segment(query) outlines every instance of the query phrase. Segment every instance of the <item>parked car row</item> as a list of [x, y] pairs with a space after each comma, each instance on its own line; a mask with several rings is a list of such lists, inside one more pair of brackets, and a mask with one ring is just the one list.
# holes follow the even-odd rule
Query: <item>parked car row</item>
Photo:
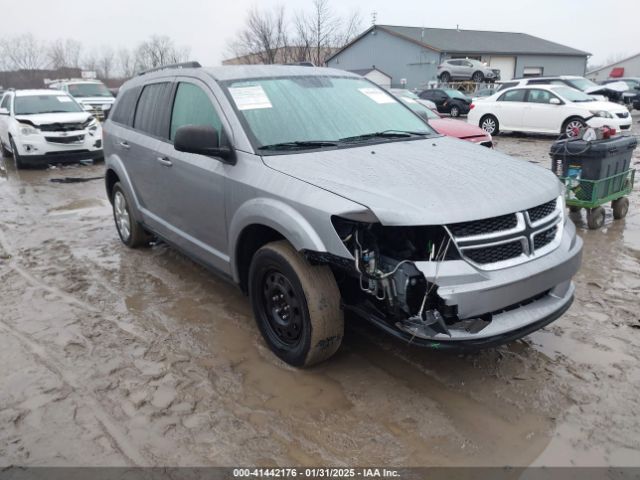
[[594, 127], [607, 126], [622, 130], [630, 129], [632, 120], [627, 107], [612, 102], [595, 100], [593, 97], [567, 85], [547, 84], [532, 84], [519, 82], [509, 88], [502, 88], [493, 95], [473, 104], [467, 119], [469, 123], [479, 126], [494, 136], [501, 130], [574, 136], [577, 128], [582, 128], [588, 125]]

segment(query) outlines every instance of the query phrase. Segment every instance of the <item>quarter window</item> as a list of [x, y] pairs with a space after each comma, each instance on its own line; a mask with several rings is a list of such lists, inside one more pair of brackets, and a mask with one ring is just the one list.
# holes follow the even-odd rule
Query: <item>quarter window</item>
[[135, 87], [127, 90], [118, 95], [118, 99], [114, 107], [114, 110], [110, 117], [113, 122], [119, 123], [128, 126], [132, 125], [137, 100], [140, 89]]
[[150, 84], [144, 87], [140, 96], [136, 110], [133, 124], [134, 128], [160, 138], [167, 138], [168, 130], [168, 107], [170, 104], [170, 97], [172, 86], [170, 82]]
[[501, 96], [499, 97], [498, 101], [509, 102], [524, 102], [525, 95], [526, 91], [522, 89], [518, 89], [516, 90], [511, 90], [506, 92]]
[[214, 127], [217, 131], [220, 139], [222, 128], [222, 124], [220, 119], [207, 94], [199, 87], [190, 83], [180, 83], [177, 90], [172, 113], [171, 122], [170, 139], [174, 140], [177, 129], [186, 125], [209, 125]]

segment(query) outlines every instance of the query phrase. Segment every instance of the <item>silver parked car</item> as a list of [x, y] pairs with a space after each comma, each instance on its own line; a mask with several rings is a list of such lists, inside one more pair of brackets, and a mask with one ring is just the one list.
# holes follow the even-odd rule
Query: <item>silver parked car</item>
[[478, 83], [486, 81], [493, 82], [500, 79], [500, 70], [490, 68], [483, 63], [477, 60], [467, 59], [449, 59], [440, 64], [437, 68], [437, 75], [441, 82], [447, 83], [452, 80], [471, 80]]
[[575, 291], [571, 279], [579, 268], [582, 244], [565, 212], [562, 183], [548, 170], [466, 142], [438, 135], [402, 102], [366, 79], [341, 70], [295, 66], [228, 66], [212, 68], [184, 65], [140, 75], [124, 84], [105, 126], [106, 187], [120, 239], [129, 247], [142, 247], [155, 235], [236, 283], [250, 298], [257, 324], [269, 348], [287, 363], [304, 367], [328, 358], [339, 348], [343, 336], [345, 312], [356, 313], [391, 335], [416, 345], [445, 349], [481, 348], [517, 339], [553, 321], [569, 308]]

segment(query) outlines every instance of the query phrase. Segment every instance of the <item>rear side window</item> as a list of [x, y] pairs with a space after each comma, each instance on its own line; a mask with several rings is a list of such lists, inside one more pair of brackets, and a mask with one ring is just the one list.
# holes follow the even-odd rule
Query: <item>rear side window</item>
[[509, 102], [524, 102], [526, 90], [522, 89], [515, 90], [511, 90], [504, 93], [503, 95], [499, 97], [498, 101]]
[[172, 86], [169, 82], [146, 85], [143, 89], [137, 104], [133, 126], [136, 129], [160, 138], [167, 138], [169, 130], [168, 126], [169, 120], [168, 116]]
[[176, 132], [179, 127], [187, 125], [209, 125], [214, 127], [218, 132], [220, 142], [221, 140], [222, 124], [218, 115], [207, 94], [199, 87], [190, 83], [179, 83], [176, 94], [173, 109], [171, 121], [170, 139], [173, 140]]
[[139, 88], [135, 87], [127, 90], [118, 95], [118, 98], [114, 106], [114, 111], [110, 114], [111, 121], [128, 126], [133, 126], [133, 120], [136, 104], [140, 90]]

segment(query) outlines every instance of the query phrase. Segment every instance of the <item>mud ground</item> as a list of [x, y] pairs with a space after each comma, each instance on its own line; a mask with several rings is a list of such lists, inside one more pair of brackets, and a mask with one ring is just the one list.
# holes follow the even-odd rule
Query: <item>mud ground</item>
[[[162, 243], [138, 252], [125, 249], [118, 240], [101, 180], [74, 184], [51, 183], [49, 179], [66, 176], [89, 177], [102, 175], [104, 164], [17, 172], [8, 158], [0, 167], [0, 465], [357, 465], [419, 466], [426, 465], [640, 465], [640, 313], [640, 189], [636, 188], [627, 220], [614, 222], [609, 211], [605, 229], [588, 232], [584, 219], [574, 217], [585, 243], [584, 264], [577, 278], [577, 299], [568, 313], [548, 327], [508, 346], [467, 355], [456, 355], [406, 346], [352, 320], [343, 347], [334, 359], [306, 372], [283, 365], [265, 348], [253, 320], [247, 299], [237, 290]], [[548, 166], [549, 137], [499, 136], [497, 149]], [[640, 167], [640, 149], [633, 162]]]

